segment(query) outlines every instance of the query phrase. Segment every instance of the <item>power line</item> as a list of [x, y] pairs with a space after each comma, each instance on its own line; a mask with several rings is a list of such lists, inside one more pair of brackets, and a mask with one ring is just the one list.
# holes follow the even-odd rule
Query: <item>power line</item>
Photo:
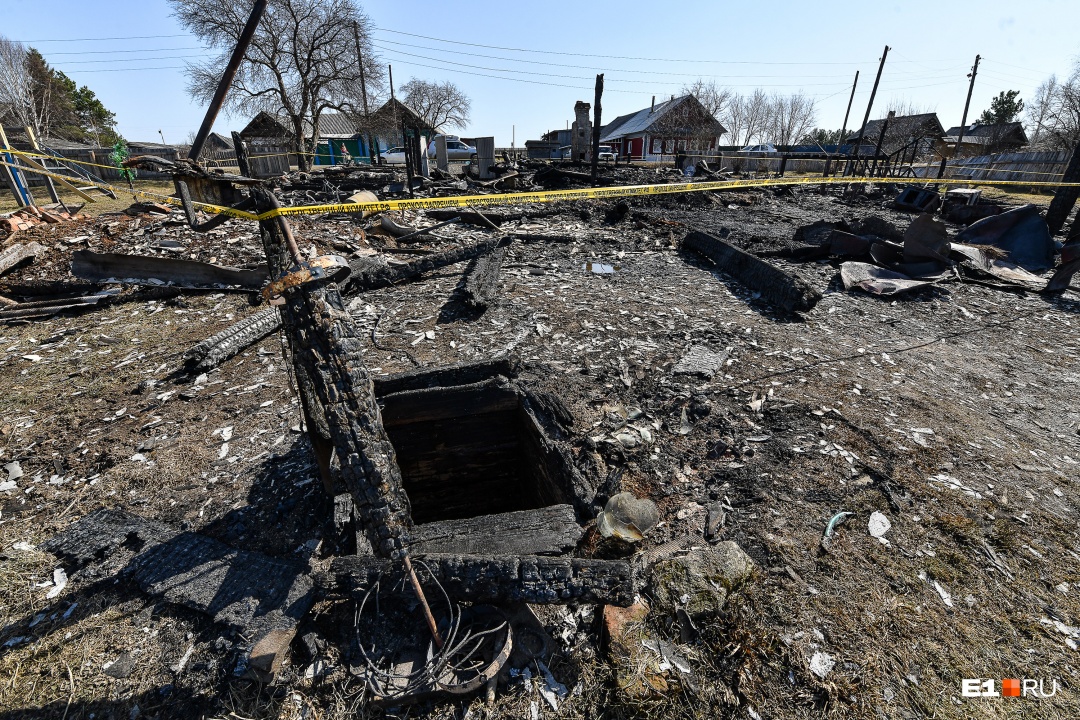
[[732, 61], [656, 58], [606, 55], [517, 48], [471, 43], [458, 40], [448, 40], [435, 37], [383, 28], [375, 27], [379, 31], [421, 38], [437, 42], [513, 52], [537, 53], [542, 54], [642, 61], [651, 62], [671, 62], [694, 63], [729, 64], [786, 65], [859, 65], [864, 63], [858, 62], [789, 62], [767, 61]]
[[[565, 88], [579, 90], [587, 90], [591, 91], [595, 88], [587, 87], [575, 86], [518, 78], [511, 78], [500, 76], [435, 66], [418, 63], [408, 60], [394, 61], [403, 65], [448, 71], [464, 74], [523, 83]], [[606, 90], [606, 92], [616, 92], [639, 95], [647, 95], [649, 91], [634, 91], [611, 89]]]
[[129, 72], [151, 70], [174, 69], [186, 69], [187, 66], [157, 66], [153, 67], [140, 67], [130, 68], [108, 69], [86, 70], [76, 70], [72, 72], [80, 73], [120, 72]]
[[[385, 51], [451, 65], [495, 72], [512, 73], [548, 77], [563, 77], [569, 79], [588, 81], [592, 78], [585, 77], [558, 75], [558, 74], [482, 66], [475, 65], [410, 53], [395, 49], [383, 48]], [[793, 85], [804, 86], [828, 86], [847, 85], [847, 81], [840, 83], [810, 83], [796, 82], [773, 85], [780, 87], [788, 87]], [[640, 80], [618, 79], [613, 78], [611, 82], [633, 83], [637, 84], [656, 85], [656, 81], [650, 80]], [[614, 70], [610, 72], [620, 72]]]
[[66, 66], [75, 65], [130, 62], [153, 61], [164, 59], [179, 59], [198, 58], [204, 56], [198, 55], [181, 55], [177, 56], [161, 56], [141, 58], [125, 58], [102, 60], [70, 61], [58, 61]]
[[[697, 73], [685, 73], [643, 70], [607, 67], [593, 67], [576, 64], [570, 64], [546, 62], [533, 59], [524, 59], [512, 58], [476, 53], [463, 52], [455, 50], [419, 46], [408, 43], [384, 39], [378, 42], [404, 46], [411, 49], [419, 49], [437, 52], [452, 52], [456, 55], [463, 55], [512, 62], [555, 67], [596, 70], [596, 71], [674, 76], [718, 78], [729, 77], [756, 77], [771, 78], [776, 77], [847, 78], [848, 74], [810, 75], [801, 75], [793, 76], [789, 74], [777, 75], [704, 75]], [[398, 49], [381, 46], [377, 43], [372, 43], [381, 49], [392, 52], [404, 52]]]
[[130, 50], [132, 49], [101, 51], [82, 51], [60, 52], [49, 52], [49, 56], [68, 55], [88, 55], [111, 54], [130, 53], [175, 51], [198, 50], [206, 50], [206, 48], [200, 47], [182, 47], [178, 48], [153, 48]]
[[190, 37], [190, 34], [163, 35], [147, 35], [118, 37], [90, 38], [83, 38], [47, 39], [25, 40], [12, 40], [12, 42], [24, 43], [59, 42], [90, 42], [120, 40], [153, 39], [162, 38], [185, 37]]
[[[455, 52], [462, 53], [457, 48], [461, 45], [512, 52], [533, 53], [566, 56], [657, 62], [702, 63], [712, 64], [804, 66], [809, 65], [845, 65], [850, 66], [866, 64], [866, 61], [788, 61], [716, 60], [659, 58], [607, 55], [496, 46], [448, 39], [395, 30], [387, 28], [375, 27], [374, 30], [424, 39], [455, 46]], [[919, 64], [913, 60], [900, 60], [889, 64], [906, 63]], [[927, 62], [956, 62], [954, 61], [934, 61]]]

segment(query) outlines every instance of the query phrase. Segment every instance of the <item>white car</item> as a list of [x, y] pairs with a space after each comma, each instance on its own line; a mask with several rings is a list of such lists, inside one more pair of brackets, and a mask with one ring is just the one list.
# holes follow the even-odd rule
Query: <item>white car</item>
[[[469, 145], [463, 142], [456, 136], [446, 136], [447, 156], [447, 160], [472, 160], [476, 158], [476, 148]], [[436, 144], [434, 140], [429, 143], [428, 150], [428, 156], [434, 160], [437, 155]]]
[[774, 157], [778, 155], [778, 151], [774, 144], [760, 144], [756, 145], [749, 145], [737, 151], [740, 154], [758, 158], [765, 157]]
[[405, 147], [395, 147], [388, 150], [381, 152], [382, 164], [405, 164]]
[[601, 161], [610, 161], [614, 162], [616, 160], [616, 156], [611, 146], [609, 145], [599, 145], [598, 160]]

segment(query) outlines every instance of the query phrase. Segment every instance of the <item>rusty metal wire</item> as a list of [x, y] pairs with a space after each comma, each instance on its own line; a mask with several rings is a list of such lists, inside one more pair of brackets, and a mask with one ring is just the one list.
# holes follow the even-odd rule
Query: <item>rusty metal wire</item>
[[[511, 643], [510, 626], [505, 619], [491, 627], [479, 629], [468, 616], [467, 608], [451, 601], [445, 590], [422, 561], [416, 561], [443, 599], [449, 615], [443, 635], [444, 644], [440, 650], [433, 641], [428, 643], [425, 662], [409, 673], [393, 672], [393, 659], [379, 655], [374, 642], [367, 648], [361, 636], [362, 621], [367, 603], [374, 601], [376, 616], [381, 614], [379, 597], [382, 587], [381, 578], [366, 591], [354, 615], [357, 645], [366, 670], [365, 677], [369, 691], [375, 696], [384, 698], [401, 697], [436, 690], [453, 693], [465, 693], [482, 686], [501, 665], [498, 657], [500, 648], [494, 646], [488, 654], [496, 659], [484, 658], [484, 652], [491, 642], [497, 646], [499, 635], [505, 633], [504, 650]], [[394, 592], [406, 592], [406, 578], [401, 578], [400, 587], [390, 588]], [[459, 683], [450, 679], [465, 678]]]

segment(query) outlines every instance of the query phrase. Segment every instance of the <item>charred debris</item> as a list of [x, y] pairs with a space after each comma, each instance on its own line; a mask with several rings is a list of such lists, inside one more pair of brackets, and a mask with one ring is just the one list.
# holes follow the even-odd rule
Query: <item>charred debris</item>
[[[516, 348], [526, 335], [558, 342], [562, 328], [547, 316], [491, 315], [514, 304], [506, 289], [525, 278], [555, 288], [572, 276], [612, 289], [589, 298], [575, 322], [604, 324], [625, 299], [613, 280], [629, 273], [648, 273], [636, 291], [648, 298], [649, 284], [679, 264], [704, 270], [718, 292], [732, 293], [754, 311], [786, 324], [811, 315], [824, 294], [847, 291], [912, 298], [967, 282], [1014, 293], [1063, 293], [1080, 263], [1079, 237], [1056, 242], [1037, 208], [986, 201], [975, 192], [893, 184], [707, 191], [657, 197], [375, 213], [341, 211], [256, 222], [200, 213], [192, 200], [263, 213], [282, 207], [593, 186], [592, 177], [571, 164], [503, 160], [482, 181], [469, 164], [458, 175], [434, 169], [429, 179], [378, 167], [338, 167], [265, 181], [205, 171], [197, 164], [142, 160], [174, 174], [180, 208], [138, 201], [124, 214], [23, 227], [11, 224], [0, 255], [0, 320], [25, 324], [120, 303], [181, 307], [192, 294], [245, 293], [252, 311], [190, 347], [173, 348], [167, 375], [152, 388], [198, 403], [208, 375], [267, 336], [279, 334], [323, 500], [300, 557], [171, 525], [118, 506], [93, 510], [45, 543], [75, 583], [114, 577], [148, 595], [204, 613], [232, 638], [234, 672], [271, 682], [294, 655], [320, 659], [327, 642], [340, 644], [336, 656], [369, 688], [371, 701], [392, 705], [494, 690], [524, 672], [544, 672], [557, 643], [536, 614], [546, 605], [597, 608], [621, 673], [648, 666], [641, 693], [692, 682], [685, 659], [662, 639], [637, 640], [626, 631], [650, 612], [672, 618], [687, 638], [753, 575], [755, 562], [724, 535], [725, 512], [734, 511], [721, 494], [704, 500], [698, 533], [674, 536], [658, 523], [672, 504], [621, 481], [628, 458], [668, 436], [686, 435], [710, 412], [690, 381], [725, 384], [731, 351], [721, 334], [695, 331], [666, 349], [675, 354], [667, 380], [651, 392], [682, 397], [680, 414], [663, 421], [637, 407], [612, 407], [603, 426], [583, 427], [574, 410], [589, 393], [566, 374], [561, 355], [521, 357]], [[368, 365], [366, 354], [390, 334], [365, 299], [380, 290], [407, 304], [417, 282], [434, 277], [458, 278], [445, 300], [440, 321], [456, 325], [464, 343], [492, 322], [517, 324], [521, 335], [495, 353], [452, 362], [410, 353], [432, 331], [421, 332], [399, 349], [414, 369], [388, 374]], [[686, 182], [685, 168], [606, 167], [596, 186]], [[353, 625], [337, 637], [320, 637], [307, 620], [313, 606], [351, 602]], [[617, 387], [643, 382], [627, 343], [596, 351]], [[739, 456], [738, 444], [717, 437], [716, 456]], [[548, 673], [547, 688], [556, 702], [565, 689]], [[653, 647], [659, 663], [637, 657]], [[698, 177], [724, 177], [705, 167]]]

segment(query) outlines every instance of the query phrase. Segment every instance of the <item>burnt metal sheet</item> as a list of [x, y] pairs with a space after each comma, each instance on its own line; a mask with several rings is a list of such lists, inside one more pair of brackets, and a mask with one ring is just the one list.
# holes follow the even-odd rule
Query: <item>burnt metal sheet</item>
[[979, 248], [959, 243], [952, 243], [952, 251], [962, 257], [965, 266], [990, 275], [1007, 283], [1033, 290], [1043, 290], [1046, 286], [1046, 282], [1042, 278], [1027, 271], [1014, 263], [998, 258], [993, 257]]
[[956, 242], [968, 245], [988, 245], [1003, 249], [1008, 255], [1008, 260], [1027, 270], [1038, 271], [1053, 268], [1056, 248], [1050, 234], [1046, 221], [1040, 216], [1038, 208], [1032, 203], [991, 217], [985, 218], [974, 223], [957, 235]]
[[857, 288], [876, 295], [892, 295], [934, 284], [949, 277], [946, 273], [934, 279], [914, 279], [906, 275], [879, 267], [868, 263], [850, 261], [841, 264], [841, 276], [845, 289], [849, 290]]
[[121, 254], [97, 253], [87, 250], [73, 252], [71, 272], [77, 277], [96, 282], [115, 282], [199, 289], [216, 289], [234, 287], [257, 289], [263, 286], [267, 280], [266, 270], [243, 270], [190, 260]]

